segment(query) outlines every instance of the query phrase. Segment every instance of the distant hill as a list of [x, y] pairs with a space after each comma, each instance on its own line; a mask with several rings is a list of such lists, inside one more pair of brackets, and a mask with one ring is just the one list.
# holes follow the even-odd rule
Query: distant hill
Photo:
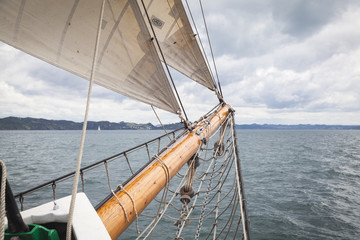
[[[33, 118], [8, 117], [0, 119], [0, 130], [82, 130], [82, 123], [78, 122], [69, 121], [63, 120], [52, 120]], [[152, 125], [151, 123], [142, 124], [127, 122], [122, 122], [117, 123], [106, 121], [102, 121], [96, 122], [92, 121], [88, 121], [87, 126], [87, 130], [97, 130], [100, 125], [101, 130], [157, 130], [162, 129], [162, 127]], [[174, 130], [179, 128], [184, 125], [181, 123], [176, 123], [172, 124], [167, 124], [163, 126], [169, 130]]]
[[[33, 118], [8, 117], [0, 119], [0, 130], [82, 130], [82, 122], [77, 122], [62, 120], [52, 120]], [[260, 129], [267, 130], [265, 129], [278, 130], [316, 130], [314, 129], [323, 130], [348, 130], [346, 129], [360, 130], [360, 125], [312, 125], [308, 124], [290, 125], [262, 124], [244, 124], [240, 125], [235, 125], [237, 129]], [[97, 130], [100, 125], [101, 130], [161, 130], [162, 126], [155, 126], [151, 123], [141, 124], [122, 121], [118, 123], [106, 121], [101, 121], [97, 122], [93, 121], [88, 121], [87, 128], [89, 130]], [[164, 127], [168, 130], [174, 130], [183, 127], [183, 123], [174, 123], [172, 124], [165, 124]]]

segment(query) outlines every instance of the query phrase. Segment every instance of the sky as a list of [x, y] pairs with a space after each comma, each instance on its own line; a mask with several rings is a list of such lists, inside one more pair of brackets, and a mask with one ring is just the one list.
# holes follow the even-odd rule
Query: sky
[[[235, 109], [237, 124], [327, 124], [360, 125], [360, 1], [356, 0], [233, 0], [202, 0], [216, 65], [225, 101]], [[32, 57], [0, 42], [0, 118], [11, 116], [83, 121], [89, 82]], [[105, 120], [115, 122], [122, 121], [159, 124], [150, 106], [138, 102], [95, 85], [90, 105], [89, 120], [98, 121]], [[171, 71], [189, 119], [193, 122], [219, 102], [214, 93], [176, 72]], [[209, 57], [209, 47], [198, 1], [189, 1], [190, 6]], [[157, 110], [163, 123], [179, 122], [178, 116]]]

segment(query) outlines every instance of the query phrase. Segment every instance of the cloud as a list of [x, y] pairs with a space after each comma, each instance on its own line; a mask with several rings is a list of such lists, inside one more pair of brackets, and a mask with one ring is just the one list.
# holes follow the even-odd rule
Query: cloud
[[[320, 0], [316, 1], [306, 0], [273, 0], [269, 1], [255, 0], [203, 1], [206, 18], [225, 100], [235, 108], [239, 123], [304, 123], [359, 124], [360, 114], [360, 33], [360, 2], [353, 0]], [[58, 69], [18, 51], [2, 43], [0, 49], [0, 111], [0, 118], [11, 115], [41, 117], [82, 121], [86, 100], [88, 82], [62, 70]], [[89, 117], [94, 120], [149, 122], [157, 124], [157, 120], [149, 106], [112, 92], [98, 86], [94, 86]], [[219, 102], [214, 93], [178, 73], [171, 71], [187, 114], [191, 120], [195, 120]], [[199, 5], [193, 1], [188, 1], [207, 52], [209, 57], [209, 47]], [[163, 122], [177, 122], [180, 118], [157, 109]]]
[[274, 19], [282, 25], [281, 31], [286, 34], [293, 36], [298, 39], [304, 39], [315, 34], [319, 31], [326, 25], [341, 15], [343, 11], [347, 9], [347, 8], [351, 1], [323, 0], [314, 1], [308, 0], [297, 0], [293, 1], [279, 0], [275, 0], [272, 8]]
[[[50, 65], [40, 60], [36, 59], [5, 44], [0, 44], [0, 64], [2, 71], [0, 71], [0, 117], [14, 116], [25, 117], [33, 117], [55, 119], [62, 119], [78, 121], [83, 121], [83, 117], [85, 110], [86, 99], [89, 82], [74, 75]], [[135, 114], [133, 109], [137, 109], [143, 112], [148, 112], [149, 106], [128, 99], [107, 89], [94, 85], [92, 97], [92, 105], [90, 111], [90, 119], [97, 120], [106, 120], [119, 121], [122, 119], [133, 120], [138, 120], [142, 122], [149, 122], [143, 117], [134, 118], [140, 113]], [[119, 111], [114, 111], [115, 106]], [[118, 115], [122, 115], [121, 119]], [[145, 106], [147, 111], [144, 111]]]
[[[360, 10], [357, 4], [351, 7], [347, 1], [342, 7], [337, 8], [337, 3], [329, 4], [324, 11], [318, 14], [324, 14], [321, 21], [314, 21], [314, 30], [306, 30], [298, 36], [287, 32], [286, 27], [280, 28], [268, 35], [264, 30], [261, 35], [268, 36], [271, 43], [267, 51], [261, 51], [257, 54], [251, 54], [231, 53], [218, 56], [217, 61], [223, 83], [223, 91], [230, 101], [237, 109], [241, 108], [264, 112], [266, 114], [258, 114], [258, 121], [284, 121], [274, 115], [288, 116], [289, 124], [297, 119], [288, 115], [298, 115], [305, 122], [307, 116], [314, 121], [316, 113], [320, 113], [331, 118], [323, 117], [321, 121], [339, 121], [342, 117], [333, 117], [334, 113], [344, 117], [340, 122], [358, 123], [360, 104], [360, 64], [359, 60], [360, 48], [359, 18]], [[271, 28], [275, 25], [281, 26], [281, 18], [284, 26], [289, 24], [301, 26], [300, 22], [285, 21], [285, 14], [262, 23]], [[303, 6], [311, 13], [318, 8], [317, 4], [310, 10], [311, 4], [305, 1], [310, 6]], [[295, 2], [291, 1], [286, 8], [294, 10]], [[263, 21], [255, 14], [254, 22]], [[252, 116], [247, 110], [243, 118], [248, 118], [246, 114]], [[267, 114], [275, 118], [267, 119]], [[305, 9], [300, 9], [299, 14]], [[253, 27], [250, 23], [249, 28]], [[237, 34], [233, 32], [229, 34]]]

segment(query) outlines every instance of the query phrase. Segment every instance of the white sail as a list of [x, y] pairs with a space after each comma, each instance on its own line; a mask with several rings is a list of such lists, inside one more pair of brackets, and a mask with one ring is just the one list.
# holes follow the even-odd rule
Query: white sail
[[[195, 37], [183, 6], [181, 0], [143, 0], [157, 38], [160, 44], [161, 50], [165, 56], [165, 61], [169, 65], [190, 78], [212, 90], [215, 90], [215, 86], [214, 82]], [[146, 22], [149, 27], [149, 22], [142, 6], [142, 0], [138, 0], [141, 9]]]
[[[102, 1], [92, 0], [2, 0], [0, 6], [0, 40], [34, 56], [86, 79], [90, 79], [91, 66], [94, 50], [99, 16]], [[101, 37], [99, 45], [98, 60], [96, 58], [95, 83], [122, 94], [165, 110], [175, 113], [180, 109], [159, 59], [154, 45], [136, 1], [126, 0], [118, 1], [110, 0], [106, 2], [102, 24]]]

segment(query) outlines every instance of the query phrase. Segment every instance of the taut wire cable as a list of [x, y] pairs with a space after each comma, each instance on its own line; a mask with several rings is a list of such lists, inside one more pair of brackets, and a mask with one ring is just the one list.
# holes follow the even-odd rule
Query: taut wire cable
[[170, 141], [171, 143], [171, 139], [169, 135], [168, 134], [168, 133], [165, 128], [160, 119], [153, 106], [151, 104], [151, 107], [158, 120], [166, 134]]
[[213, 63], [216, 75], [218, 81], [219, 91], [220, 89], [220, 94], [223, 98], [223, 95], [221, 87], [219, 78], [217, 69], [214, 56], [211, 43], [206, 22], [204, 13], [202, 4], [201, 0], [199, 0], [200, 5], [203, 19], [207, 35], [208, 40], [211, 53], [212, 59], [213, 59]]

